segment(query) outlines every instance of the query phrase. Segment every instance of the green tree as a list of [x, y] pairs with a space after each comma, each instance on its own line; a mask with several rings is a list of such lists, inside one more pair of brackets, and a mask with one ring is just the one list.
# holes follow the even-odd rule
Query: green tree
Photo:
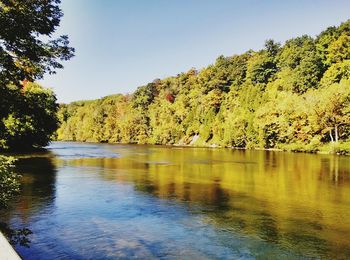
[[321, 86], [328, 86], [334, 83], [338, 83], [343, 79], [350, 79], [350, 59], [346, 60], [344, 60], [340, 62], [332, 64], [324, 74], [320, 82]]
[[332, 142], [337, 142], [341, 139], [346, 139], [348, 136], [348, 132], [350, 125], [350, 80], [343, 80], [339, 83], [337, 83], [328, 86], [320, 90], [319, 94], [313, 93], [316, 97], [314, 100], [314, 116], [315, 114], [314, 120], [316, 120], [320, 128], [321, 133], [323, 134], [326, 140], [330, 140]]
[[9, 84], [19, 86], [20, 81], [27, 80], [32, 81], [42, 78], [46, 72], [55, 73], [55, 70], [63, 67], [59, 60], [69, 60], [73, 55], [74, 49], [68, 46], [69, 42], [68, 37], [64, 35], [52, 40], [52, 35], [60, 24], [60, 20], [63, 14], [59, 6], [61, 0], [30, 0], [22, 1], [0, 0], [0, 52], [0, 87], [4, 87]]
[[335, 41], [331, 42], [331, 43], [328, 48], [328, 51], [327, 60], [329, 64], [332, 63], [340, 62], [347, 59], [350, 59], [350, 51], [349, 53], [350, 45], [350, 35], [348, 35], [344, 33]]
[[251, 81], [251, 83], [255, 85], [260, 83], [263, 84], [267, 84], [270, 78], [276, 73], [277, 69], [273, 59], [265, 50], [256, 53], [249, 59], [247, 67], [247, 79]]
[[284, 81], [282, 84], [284, 89], [291, 90], [296, 93], [303, 93], [311, 88], [317, 88], [321, 77], [324, 70], [321, 59], [317, 52], [315, 42], [311, 37], [305, 35], [294, 39], [288, 40], [281, 50], [277, 58], [277, 65], [280, 71], [278, 77]]
[[11, 104], [10, 111], [7, 115], [3, 117], [0, 123], [1, 132], [0, 133], [0, 148], [5, 149], [13, 149], [18, 150], [29, 149], [33, 147], [39, 147], [46, 146], [55, 132], [58, 126], [58, 121], [57, 117], [58, 105], [56, 102], [56, 97], [50, 89], [45, 89], [34, 83], [28, 83], [27, 88], [20, 92], [14, 89], [10, 90], [13, 98]]
[[55, 73], [56, 69], [63, 68], [61, 61], [71, 59], [75, 50], [69, 46], [68, 37], [64, 35], [54, 39], [53, 34], [58, 27], [63, 14], [59, 6], [61, 0], [31, 0], [23, 1], [1, 0], [0, 5], [0, 112], [0, 149], [25, 149], [47, 145], [51, 136], [58, 127], [56, 98], [52, 91], [40, 87], [36, 84], [30, 83], [43, 77], [45, 73]]

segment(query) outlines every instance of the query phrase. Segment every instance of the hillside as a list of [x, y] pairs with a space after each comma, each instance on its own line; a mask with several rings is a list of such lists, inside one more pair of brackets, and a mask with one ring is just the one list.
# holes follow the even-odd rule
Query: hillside
[[306, 35], [286, 41], [283, 45], [270, 40], [266, 41], [264, 49], [226, 57], [220, 55], [214, 63], [199, 71], [194, 69], [176, 76], [155, 80], [147, 85], [141, 86], [131, 95], [115, 95], [96, 100], [75, 102], [61, 105], [59, 113], [61, 125], [57, 132], [57, 139], [77, 141], [148, 144], [170, 144], [251, 148], [274, 148], [286, 150], [314, 152], [318, 151], [344, 153], [350, 153], [350, 19], [337, 27], [329, 27], [314, 38]]

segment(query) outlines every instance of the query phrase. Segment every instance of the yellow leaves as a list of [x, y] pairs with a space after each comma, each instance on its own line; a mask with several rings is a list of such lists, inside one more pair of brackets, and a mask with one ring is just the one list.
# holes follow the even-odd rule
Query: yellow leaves
[[10, 7], [9, 7], [6, 5], [1, 1], [0, 2], [0, 7], [2, 10], [1, 11], [5, 13], [9, 12], [10, 11]]
[[350, 60], [342, 60], [344, 61], [332, 64], [324, 74], [320, 82], [321, 86], [325, 87], [331, 85], [331, 84], [340, 82], [341, 79], [350, 79]]
[[27, 58], [24, 58], [16, 57], [14, 61], [14, 65], [19, 69], [24, 71], [24, 72], [28, 74], [32, 74], [34, 72], [38, 70], [36, 66]]
[[346, 59], [350, 59], [350, 36], [349, 36], [344, 33], [336, 40], [337, 41], [332, 42], [328, 48], [328, 59], [327, 59], [329, 63], [333, 63], [340, 62]]

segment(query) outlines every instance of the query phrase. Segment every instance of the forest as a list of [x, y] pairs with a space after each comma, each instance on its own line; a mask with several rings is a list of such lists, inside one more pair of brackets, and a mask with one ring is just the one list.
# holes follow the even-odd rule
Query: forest
[[74, 102], [70, 104], [61, 104], [58, 114], [61, 124], [57, 132], [57, 140], [119, 143], [189, 145], [221, 147], [277, 149], [296, 151], [350, 153], [350, 20], [337, 27], [329, 27], [314, 38], [306, 35], [288, 40], [282, 45], [272, 40], [267, 40], [263, 49], [256, 51], [250, 50], [242, 54], [227, 57], [221, 56], [212, 64], [200, 70], [193, 69], [175, 76], [157, 80], [140, 87], [131, 95], [112, 95], [96, 100]]

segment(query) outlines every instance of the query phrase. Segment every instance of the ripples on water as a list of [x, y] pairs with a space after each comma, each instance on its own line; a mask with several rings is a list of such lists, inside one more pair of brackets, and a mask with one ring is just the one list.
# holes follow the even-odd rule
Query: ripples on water
[[19, 158], [17, 169], [23, 176], [22, 193], [10, 211], [2, 213], [1, 218], [14, 227], [26, 227], [33, 231], [30, 248], [17, 247], [17, 251], [26, 259], [80, 259], [151, 258], [236, 259], [257, 259], [334, 258], [345, 259], [350, 257], [350, 162], [348, 157], [322, 155], [296, 154], [258, 151], [239, 151], [220, 149], [98, 144], [66, 143], [53, 143], [47, 152]]

